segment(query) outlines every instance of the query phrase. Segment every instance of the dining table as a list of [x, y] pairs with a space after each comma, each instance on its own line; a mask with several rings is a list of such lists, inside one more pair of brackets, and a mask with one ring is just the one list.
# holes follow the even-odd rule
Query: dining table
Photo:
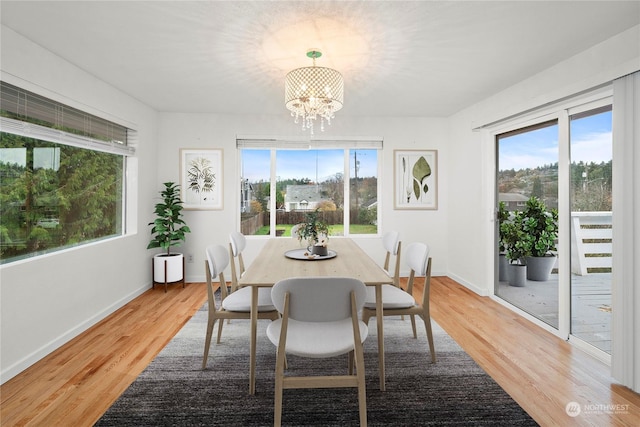
[[385, 391], [385, 376], [382, 298], [382, 285], [392, 283], [392, 279], [355, 241], [347, 237], [332, 237], [328, 244], [328, 255], [314, 256], [295, 238], [276, 237], [269, 239], [238, 281], [239, 287], [250, 286], [252, 290], [250, 320], [250, 357], [249, 394], [255, 394], [258, 299], [258, 288], [263, 287], [271, 287], [280, 280], [293, 277], [349, 277], [358, 279], [368, 286], [375, 286], [376, 304], [376, 316], [380, 386], [380, 390]]

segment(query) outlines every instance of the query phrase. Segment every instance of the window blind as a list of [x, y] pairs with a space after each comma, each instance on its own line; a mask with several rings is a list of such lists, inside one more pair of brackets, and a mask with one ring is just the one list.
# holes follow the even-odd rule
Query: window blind
[[348, 149], [383, 149], [383, 138], [379, 137], [343, 137], [327, 139], [315, 138], [311, 140], [294, 139], [278, 137], [268, 138], [245, 136], [237, 136], [236, 141], [237, 148], [242, 148], [265, 149], [269, 148], [284, 149]]
[[[0, 108], [2, 117], [36, 125], [42, 128], [58, 132], [62, 131], [70, 135], [77, 135], [84, 138], [85, 143], [90, 140], [106, 142], [112, 146], [114, 145], [127, 146], [128, 128], [49, 99], [4, 82], [0, 82]], [[46, 133], [43, 129], [39, 129], [39, 134]], [[33, 136], [22, 133], [25, 136]]]

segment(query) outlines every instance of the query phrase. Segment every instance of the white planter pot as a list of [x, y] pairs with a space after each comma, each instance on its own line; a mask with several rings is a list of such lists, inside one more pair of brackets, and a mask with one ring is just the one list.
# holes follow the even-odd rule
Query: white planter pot
[[[180, 253], [171, 253], [168, 257], [165, 253], [154, 255], [153, 262], [153, 281], [157, 283], [171, 283], [183, 280], [183, 262], [184, 256]], [[165, 278], [165, 263], [166, 265], [166, 281]]]

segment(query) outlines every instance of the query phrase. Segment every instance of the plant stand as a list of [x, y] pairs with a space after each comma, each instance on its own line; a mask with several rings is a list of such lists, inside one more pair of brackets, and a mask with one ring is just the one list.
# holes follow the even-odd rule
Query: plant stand
[[181, 283], [184, 289], [185, 285], [185, 259], [183, 255], [182, 260], [182, 279], [177, 281], [169, 282], [167, 281], [168, 275], [168, 263], [167, 259], [163, 260], [164, 268], [164, 282], [156, 281], [155, 278], [155, 258], [152, 258], [151, 262], [152, 270], [152, 289], [155, 289], [155, 285], [164, 283], [164, 290], [166, 294], [168, 284]]

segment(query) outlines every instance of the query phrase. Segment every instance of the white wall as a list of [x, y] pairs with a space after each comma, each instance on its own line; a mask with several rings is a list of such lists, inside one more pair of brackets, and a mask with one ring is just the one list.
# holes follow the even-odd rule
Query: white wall
[[446, 165], [448, 173], [450, 193], [465, 197], [451, 197], [447, 206], [449, 246], [446, 256], [449, 276], [484, 295], [492, 295], [494, 274], [493, 213], [495, 190], [495, 147], [493, 141], [483, 138], [484, 133], [473, 129], [555, 102], [610, 82], [614, 79], [640, 69], [640, 26], [636, 26], [518, 84], [456, 114], [450, 118], [449, 138], [450, 142], [449, 161]]
[[[204, 252], [207, 245], [214, 243], [228, 245], [230, 231], [239, 229], [239, 190], [238, 153], [236, 149], [236, 135], [285, 136], [304, 136], [283, 107], [283, 115], [271, 117], [199, 114], [160, 113], [160, 120], [158, 150], [159, 182], [179, 179], [179, 148], [222, 148], [224, 152], [224, 209], [217, 211], [186, 211], [185, 220], [192, 230], [180, 251], [194, 256], [194, 263], [186, 265], [186, 276], [188, 281], [204, 281]], [[379, 196], [379, 207], [382, 211], [381, 231], [398, 230], [404, 245], [416, 241], [427, 242], [431, 247], [434, 275], [443, 274], [447, 271], [448, 238], [446, 234], [448, 194], [448, 174], [444, 173], [438, 175], [439, 209], [432, 211], [393, 210], [393, 149], [438, 149], [438, 165], [447, 165], [448, 157], [447, 119], [401, 118], [367, 118], [341, 116], [338, 112], [331, 125], [322, 135], [326, 137], [380, 136], [384, 138], [382, 157], [382, 190]], [[364, 237], [355, 240], [364, 247], [373, 249], [372, 256], [382, 265], [384, 252], [379, 238]], [[249, 237], [244, 257], [247, 264], [253, 260], [266, 240], [262, 237]]]
[[[192, 231], [181, 251], [194, 254], [195, 262], [187, 265], [187, 281], [204, 280], [203, 255], [205, 246], [213, 241], [227, 245], [229, 231], [237, 227], [237, 168], [236, 135], [300, 135], [285, 111], [277, 117], [157, 113], [2, 26], [2, 80], [113, 120], [132, 124], [138, 130], [137, 159], [138, 172], [133, 191], [137, 198], [130, 206], [141, 211], [129, 236], [0, 267], [1, 373], [3, 382], [148, 288], [151, 281], [150, 266], [151, 252], [145, 249], [149, 238], [148, 224], [162, 181], [179, 180], [179, 148], [224, 148], [224, 209], [220, 211], [187, 211], [185, 217]], [[383, 221], [382, 231], [398, 229], [404, 242], [425, 241], [431, 245], [434, 275], [447, 274], [480, 294], [489, 294], [493, 281], [493, 258], [491, 210], [493, 205], [493, 148], [473, 128], [551, 102], [609, 81], [618, 76], [639, 69], [639, 27], [636, 27], [447, 119], [411, 118], [363, 118], [338, 115], [326, 133], [333, 136], [380, 136], [384, 138], [381, 208]], [[393, 149], [438, 149], [438, 211], [394, 211], [392, 189]], [[257, 254], [263, 241], [250, 239], [247, 251], [248, 263]], [[373, 256], [382, 262], [382, 249], [363, 238], [358, 242], [377, 249]]]
[[155, 112], [127, 96], [3, 26], [2, 31], [1, 62], [2, 80], [103, 117], [134, 127], [138, 130], [137, 157], [133, 162], [138, 171], [137, 178], [130, 182], [133, 195], [140, 197], [129, 205], [135, 211], [140, 206], [141, 214], [131, 226], [132, 232], [127, 236], [6, 265], [0, 267], [1, 364], [0, 373], [2, 382], [7, 380], [150, 287], [150, 253], [146, 249], [149, 237], [146, 225], [152, 218], [151, 199], [158, 188], [154, 161], [157, 125]]

